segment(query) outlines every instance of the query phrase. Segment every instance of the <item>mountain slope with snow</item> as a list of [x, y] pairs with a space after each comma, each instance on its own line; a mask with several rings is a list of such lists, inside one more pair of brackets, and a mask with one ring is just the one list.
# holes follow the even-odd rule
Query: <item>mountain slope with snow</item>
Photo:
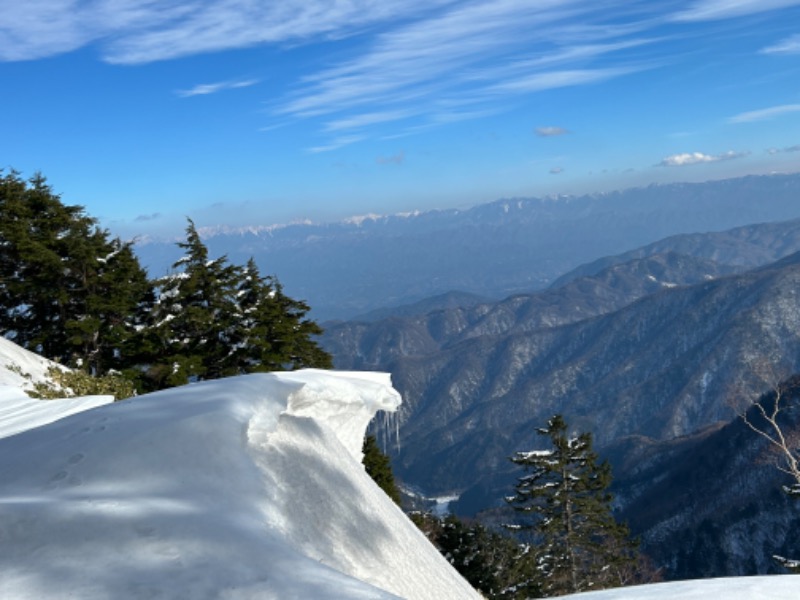
[[306, 372], [252, 375], [190, 385], [95, 408], [0, 440], [0, 586], [4, 598], [218, 598], [232, 599], [349, 598], [471, 598], [478, 596], [366, 474], [360, 464], [361, 444], [367, 423], [378, 410], [394, 411], [401, 401], [385, 374]]

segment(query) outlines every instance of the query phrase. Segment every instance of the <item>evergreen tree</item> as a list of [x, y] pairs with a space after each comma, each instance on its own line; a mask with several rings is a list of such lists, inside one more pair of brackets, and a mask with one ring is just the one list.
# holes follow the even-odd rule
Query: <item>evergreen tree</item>
[[331, 366], [331, 359], [311, 337], [322, 332], [317, 324], [306, 318], [308, 306], [285, 295], [277, 279], [261, 277], [252, 259], [245, 268], [229, 264], [225, 257], [212, 260], [193, 223], [188, 221], [186, 240], [178, 244], [186, 253], [173, 267], [174, 273], [151, 283], [129, 245], [109, 236], [80, 206], [64, 205], [40, 174], [25, 182], [15, 171], [5, 175], [0, 170], [0, 333], [27, 349], [92, 375], [104, 375], [116, 369], [135, 381], [142, 392], [199, 380], [256, 371]]
[[527, 559], [527, 546], [521, 545], [511, 537], [488, 529], [477, 522], [468, 523], [453, 515], [448, 515], [443, 519], [430, 513], [414, 512], [409, 515], [412, 520], [455, 569], [477, 590], [485, 597], [494, 600], [521, 600], [525, 598], [527, 589], [515, 584], [521, 579], [521, 574], [526, 568], [530, 570]]
[[478, 523], [467, 523], [450, 514], [443, 521], [436, 543], [443, 555], [473, 587], [490, 599], [510, 599], [517, 598], [516, 590], [511, 584], [516, 575], [516, 568], [524, 558], [521, 554], [521, 546], [511, 538], [489, 530]]
[[128, 246], [110, 237], [81, 207], [64, 205], [42, 176], [37, 174], [25, 182], [15, 171], [0, 177], [0, 331], [21, 346], [67, 365], [81, 368], [98, 375], [125, 365], [123, 347], [134, 332], [135, 325], [130, 318], [140, 304], [146, 303], [151, 291], [146, 275]]
[[267, 327], [266, 335], [270, 345], [270, 359], [262, 363], [264, 370], [315, 368], [328, 369], [333, 367], [331, 357], [312, 338], [321, 334], [323, 330], [317, 323], [305, 317], [311, 308], [305, 302], [293, 299], [283, 292], [283, 288], [277, 278], [271, 278], [268, 291], [262, 299], [261, 314], [261, 322]]
[[244, 268], [229, 264], [226, 257], [209, 260], [208, 251], [193, 222], [189, 220], [186, 231], [186, 241], [178, 243], [185, 253], [173, 266], [173, 272], [156, 282], [158, 295], [149, 326], [143, 334], [140, 341], [143, 386], [147, 389], [159, 389], [192, 381], [260, 371], [289, 370], [308, 367], [330, 368], [331, 357], [311, 338], [322, 331], [316, 323], [305, 318], [308, 306], [285, 295], [279, 283], [273, 278], [261, 276], [252, 258]]
[[567, 424], [560, 415], [555, 415], [539, 433], [550, 438], [551, 449], [518, 453], [510, 460], [526, 469], [527, 474], [518, 480], [515, 495], [507, 499], [514, 509], [531, 518], [519, 527], [533, 532], [536, 574], [527, 585], [534, 594], [548, 597], [622, 585], [624, 572], [628, 572], [637, 559], [636, 543], [630, 540], [627, 528], [615, 521], [611, 507], [612, 495], [607, 491], [611, 481], [610, 467], [607, 462], [597, 464], [597, 455], [593, 452], [591, 434], [585, 433], [572, 437], [567, 434]]
[[332, 368], [332, 362], [330, 357], [312, 338], [322, 333], [322, 329], [314, 322], [304, 317], [309, 310], [309, 305], [286, 296], [280, 283], [273, 277], [262, 277], [252, 257], [245, 266], [237, 293], [238, 311], [241, 320], [236, 341], [237, 347], [235, 361], [241, 372], [288, 370], [311, 367], [318, 368]]
[[146, 367], [145, 376], [149, 388], [158, 389], [182, 384], [199, 379], [212, 379], [231, 374], [228, 359], [234, 346], [237, 309], [234, 299], [241, 272], [239, 268], [229, 264], [225, 257], [209, 260], [207, 251], [193, 222], [189, 220], [186, 231], [186, 241], [177, 243], [186, 253], [172, 266], [174, 272], [156, 281], [158, 295], [152, 315], [152, 323], [146, 335], [146, 348], [152, 359]]
[[373, 435], [367, 435], [364, 441], [363, 448], [363, 457], [362, 462], [367, 473], [377, 484], [395, 503], [400, 504], [400, 494], [394, 478], [389, 457], [381, 451], [377, 443], [377, 438]]

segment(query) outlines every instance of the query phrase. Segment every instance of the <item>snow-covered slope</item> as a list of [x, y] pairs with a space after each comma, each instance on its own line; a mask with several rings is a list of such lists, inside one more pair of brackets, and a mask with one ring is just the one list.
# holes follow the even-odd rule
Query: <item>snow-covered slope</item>
[[64, 368], [22, 348], [0, 336], [0, 437], [6, 437], [27, 429], [46, 424], [71, 414], [113, 402], [113, 396], [97, 396], [48, 401], [36, 400], [29, 397], [24, 390], [32, 389], [34, 383], [48, 381], [47, 370], [53, 367]]
[[39, 598], [156, 598], [296, 599], [393, 598], [469, 599], [479, 597], [365, 473], [359, 461], [365, 426], [377, 410], [395, 410], [401, 400], [385, 375], [307, 371], [294, 373], [253, 375], [191, 385], [99, 407], [0, 440], [0, 588], [4, 599]]

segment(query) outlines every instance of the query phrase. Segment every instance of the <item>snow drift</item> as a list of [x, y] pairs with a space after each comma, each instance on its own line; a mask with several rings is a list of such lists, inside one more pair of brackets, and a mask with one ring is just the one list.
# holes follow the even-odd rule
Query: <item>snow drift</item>
[[250, 599], [404, 598], [461, 599], [479, 597], [365, 473], [360, 463], [362, 438], [367, 424], [377, 410], [394, 411], [401, 401], [386, 374], [304, 372], [252, 375], [190, 385], [80, 412], [45, 425], [32, 419], [33, 428], [0, 440], [0, 586], [4, 598], [201, 598]]

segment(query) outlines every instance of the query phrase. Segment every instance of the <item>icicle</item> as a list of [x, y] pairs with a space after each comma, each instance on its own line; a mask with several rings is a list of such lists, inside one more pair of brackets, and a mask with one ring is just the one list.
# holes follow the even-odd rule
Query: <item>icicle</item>
[[[380, 418], [374, 421], [375, 435], [383, 452], [388, 454], [388, 451], [393, 441], [397, 452], [399, 453], [401, 448], [399, 431], [400, 421], [399, 416], [396, 412], [394, 413], [382, 411]], [[394, 440], [391, 438], [394, 433]]]
[[399, 455], [401, 448], [400, 442], [399, 427], [400, 422], [399, 415], [399, 409], [394, 413], [392, 413], [392, 417], [394, 421], [395, 427], [396, 449]]

